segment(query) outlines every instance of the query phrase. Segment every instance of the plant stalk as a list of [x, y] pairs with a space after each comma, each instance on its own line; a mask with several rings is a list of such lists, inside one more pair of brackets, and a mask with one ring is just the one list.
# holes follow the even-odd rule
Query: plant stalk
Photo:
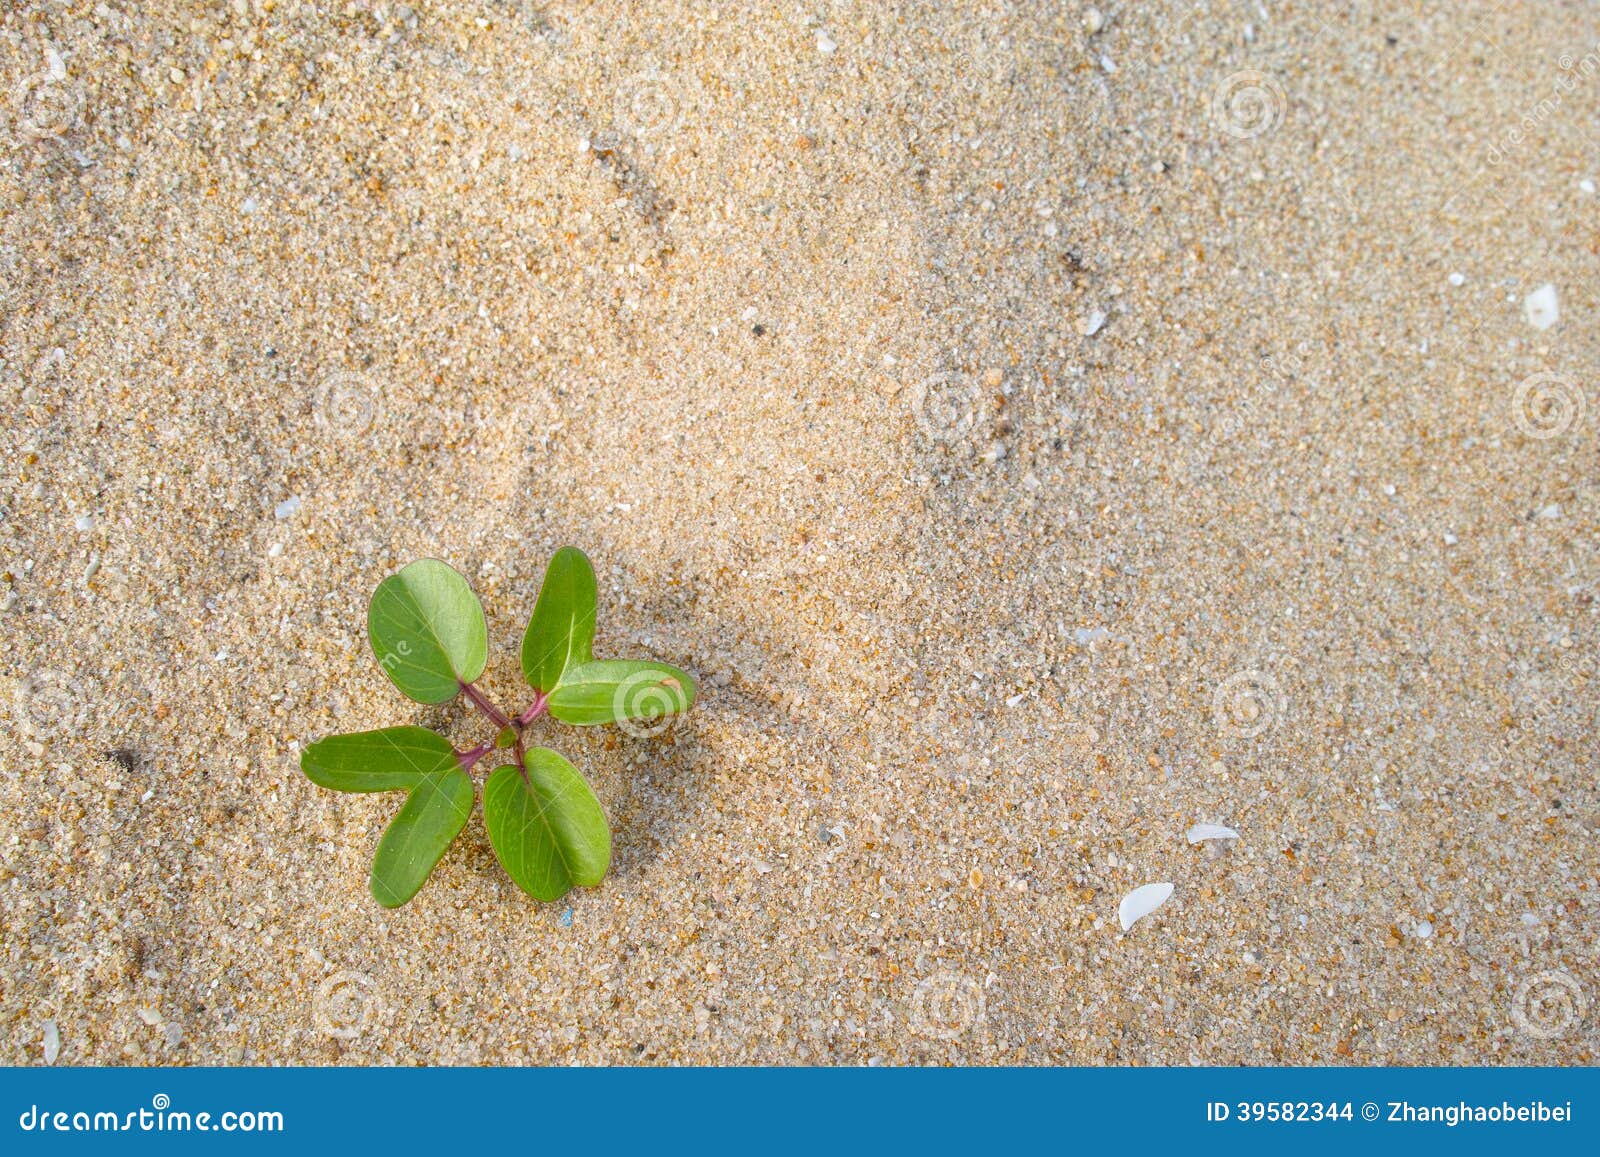
[[460, 685], [463, 691], [479, 710], [499, 728], [511, 726], [511, 720], [484, 696], [482, 692], [471, 683], [462, 681]]

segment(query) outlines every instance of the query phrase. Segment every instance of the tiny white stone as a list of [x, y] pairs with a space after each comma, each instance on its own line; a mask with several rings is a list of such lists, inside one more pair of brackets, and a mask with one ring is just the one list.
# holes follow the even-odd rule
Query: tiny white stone
[[1099, 310], [1094, 310], [1085, 318], [1081, 320], [1078, 327], [1081, 335], [1086, 336], [1093, 336], [1104, 326], [1107, 320], [1106, 312]]
[[1418, 939], [1425, 939], [1430, 938], [1433, 932], [1433, 927], [1430, 921], [1425, 920], [1418, 922], [1415, 928], [1415, 934]]
[[1222, 825], [1206, 823], [1197, 823], [1189, 828], [1186, 833], [1186, 837], [1191, 846], [1210, 840], [1231, 840], [1239, 838], [1239, 834], [1236, 830]]
[[1024, 700], [1026, 694], [1017, 694], [1010, 697], [1005, 701], [1008, 708], [1014, 708]]
[[1117, 67], [1108, 55], [1102, 54], [1099, 59], [1100, 65], [1105, 72], [1109, 74], [1113, 74], [1117, 71]]
[[1445, 532], [1442, 537], [1443, 541], [1446, 546], [1456, 546], [1459, 540], [1453, 533]]
[[1562, 515], [1562, 507], [1558, 504], [1553, 503], [1546, 506], [1538, 512], [1539, 519], [1548, 520], [1559, 519]]
[[1124, 896], [1119, 906], [1119, 919], [1121, 927], [1124, 932], [1128, 931], [1134, 923], [1162, 906], [1173, 895], [1174, 885], [1169, 882], [1144, 884]]
[[162, 1023], [162, 1018], [158, 1013], [147, 1007], [141, 1007], [136, 1010], [139, 1017], [147, 1026], [155, 1027]]
[[1083, 21], [1086, 32], [1091, 36], [1097, 34], [1104, 26], [1104, 16], [1097, 8], [1091, 7], [1085, 11]]
[[300, 508], [302, 504], [301, 496], [293, 496], [278, 504], [275, 509], [275, 517], [281, 520], [291, 518]]
[[89, 513], [85, 513], [78, 516], [75, 521], [76, 529], [81, 532], [85, 532], [92, 531], [96, 526], [94, 514]]
[[1546, 283], [1527, 295], [1524, 301], [1524, 310], [1527, 321], [1537, 329], [1546, 330], [1555, 325], [1559, 319], [1559, 305], [1556, 287], [1552, 284]]
[[43, 1058], [46, 1065], [54, 1065], [60, 1053], [60, 1037], [58, 1025], [53, 1019], [43, 1021], [42, 1032]]
[[1458, 287], [1464, 284], [1465, 280], [1465, 276], [1459, 272], [1453, 272], [1448, 275], [1448, 281], [1450, 285]]
[[1593, 195], [1596, 191], [1596, 186], [1595, 182], [1589, 179], [1584, 179], [1579, 182], [1579, 189], [1586, 194]]
[[818, 50], [822, 53], [826, 55], [832, 54], [838, 47], [837, 42], [825, 31], [819, 30], [816, 37], [816, 45]]

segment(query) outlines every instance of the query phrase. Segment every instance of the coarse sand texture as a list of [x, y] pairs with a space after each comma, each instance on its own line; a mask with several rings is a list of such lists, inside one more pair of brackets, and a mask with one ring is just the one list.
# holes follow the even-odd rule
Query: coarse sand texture
[[[5, 1063], [1595, 1064], [1600, 1039], [1597, 610], [1600, 504], [1600, 6], [1588, 2], [823, 4], [33, 0], [0, 7], [0, 1030]], [[658, 735], [552, 725], [536, 734], [586, 775], [611, 827], [605, 880], [541, 905], [506, 878], [476, 817], [408, 905], [387, 911], [367, 891], [375, 845], [403, 797], [326, 792], [299, 771], [300, 752], [321, 736], [406, 723], [436, 729], [463, 748], [485, 737], [467, 702], [415, 704], [388, 682], [366, 643], [367, 599], [413, 558], [442, 558], [468, 578], [488, 611], [486, 696], [526, 702], [517, 652], [549, 558], [566, 544], [586, 551], [599, 575], [597, 654], [650, 658], [693, 674], [700, 698]]]

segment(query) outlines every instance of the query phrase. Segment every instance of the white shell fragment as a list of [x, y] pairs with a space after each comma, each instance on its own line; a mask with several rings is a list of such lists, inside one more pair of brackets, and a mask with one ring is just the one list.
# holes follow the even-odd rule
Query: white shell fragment
[[1174, 890], [1174, 885], [1168, 882], [1146, 884], [1135, 889], [1123, 898], [1119, 907], [1119, 919], [1123, 932], [1129, 930], [1135, 922], [1159, 908], [1170, 898]]
[[1189, 828], [1185, 835], [1191, 845], [1199, 844], [1209, 840], [1222, 840], [1239, 839], [1239, 834], [1236, 830], [1222, 825], [1206, 823], [1197, 823]]
[[1552, 284], [1546, 283], [1527, 295], [1524, 301], [1525, 316], [1528, 322], [1538, 330], [1547, 330], [1559, 321], [1559, 307], [1556, 287]]
[[58, 1025], [53, 1019], [43, 1021], [42, 1032], [43, 1057], [46, 1065], [54, 1065], [59, 1055], [61, 1042]]

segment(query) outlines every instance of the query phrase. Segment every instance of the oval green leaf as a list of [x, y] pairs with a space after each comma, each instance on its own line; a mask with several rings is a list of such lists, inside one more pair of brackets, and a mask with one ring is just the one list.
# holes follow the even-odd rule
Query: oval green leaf
[[568, 667], [590, 662], [595, 625], [597, 597], [595, 577], [590, 561], [582, 551], [567, 546], [556, 553], [547, 569], [537, 602], [523, 639], [521, 661], [525, 678], [538, 692], [547, 693], [556, 687]]
[[371, 893], [381, 906], [392, 909], [403, 905], [415, 895], [466, 823], [473, 807], [474, 791], [470, 776], [458, 766], [422, 780], [413, 789], [382, 838], [375, 855], [369, 883]]
[[407, 791], [409, 796], [380, 841], [371, 871], [370, 890], [383, 907], [398, 907], [413, 897], [466, 823], [473, 805], [473, 787], [451, 744], [436, 733], [420, 727], [399, 727], [327, 737], [307, 747], [301, 757], [302, 770], [313, 782], [330, 789], [349, 792]]
[[381, 667], [404, 694], [422, 703], [444, 703], [458, 695], [461, 683], [473, 681], [482, 673], [487, 661], [487, 627], [481, 605], [464, 578], [445, 562], [422, 558], [381, 582], [369, 603], [368, 624], [369, 641]]
[[596, 886], [603, 878], [610, 862], [610, 832], [602, 807], [586, 781], [567, 760], [547, 748], [535, 748], [525, 753], [526, 776], [514, 766], [502, 766], [492, 773], [484, 787], [485, 822], [495, 854], [515, 883], [530, 895], [544, 903], [558, 899], [574, 886]]
[[556, 720], [576, 725], [592, 725], [631, 720], [653, 721], [688, 710], [695, 701], [697, 692], [694, 680], [682, 670], [664, 663], [629, 660], [603, 660], [589, 662], [567, 670], [558, 686], [549, 696], [548, 711]]

